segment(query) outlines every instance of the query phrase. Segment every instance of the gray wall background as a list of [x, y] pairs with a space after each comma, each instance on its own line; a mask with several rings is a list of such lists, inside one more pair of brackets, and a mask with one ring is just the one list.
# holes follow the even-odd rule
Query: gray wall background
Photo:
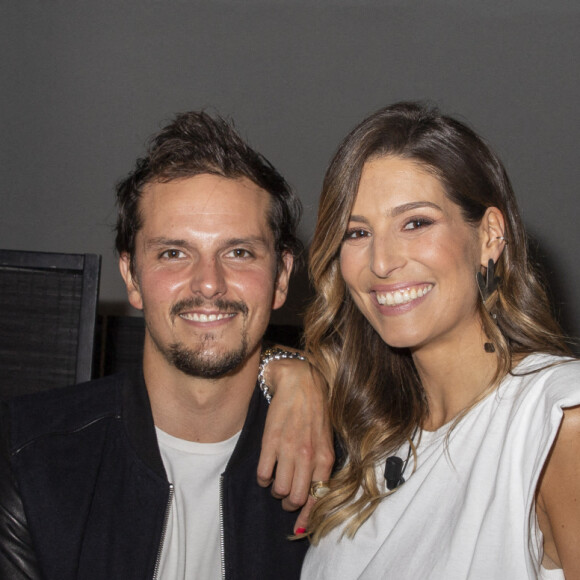
[[[323, 172], [339, 141], [359, 120], [381, 106], [402, 99], [431, 99], [446, 112], [467, 121], [490, 141], [505, 162], [520, 201], [523, 218], [539, 245], [565, 329], [580, 336], [578, 292], [580, 285], [579, 183], [580, 21], [580, 3], [576, 0], [249, 0], [0, 0], [1, 131], [0, 148], [0, 248], [98, 253], [103, 256], [100, 310], [105, 313], [124, 311], [125, 293], [117, 271], [111, 230], [115, 216], [113, 184], [130, 170], [147, 137], [178, 112], [202, 107], [234, 118], [239, 131], [274, 163], [297, 190], [306, 207], [301, 232], [305, 243], [311, 238]], [[307, 286], [303, 276], [293, 283], [294, 299], [276, 321], [296, 324]]]

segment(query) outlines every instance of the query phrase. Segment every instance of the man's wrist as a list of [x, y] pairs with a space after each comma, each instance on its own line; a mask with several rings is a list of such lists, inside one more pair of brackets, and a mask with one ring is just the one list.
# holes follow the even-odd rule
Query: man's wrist
[[268, 403], [270, 403], [272, 398], [271, 387], [267, 383], [265, 377], [265, 372], [268, 364], [273, 360], [292, 359], [297, 359], [303, 361], [307, 361], [306, 357], [299, 352], [286, 350], [275, 346], [270, 346], [262, 350], [259, 367], [258, 380], [259, 386]]

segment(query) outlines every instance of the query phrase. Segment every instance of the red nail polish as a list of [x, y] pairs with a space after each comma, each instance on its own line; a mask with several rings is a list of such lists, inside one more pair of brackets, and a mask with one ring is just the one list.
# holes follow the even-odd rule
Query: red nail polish
[[306, 528], [300, 527], [295, 530], [295, 534], [302, 534], [306, 533]]

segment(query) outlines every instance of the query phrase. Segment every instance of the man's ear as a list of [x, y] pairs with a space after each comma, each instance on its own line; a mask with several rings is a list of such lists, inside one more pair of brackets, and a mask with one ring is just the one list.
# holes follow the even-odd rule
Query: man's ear
[[501, 211], [495, 207], [488, 207], [480, 224], [481, 248], [481, 266], [486, 267], [491, 258], [495, 264], [501, 255], [507, 243], [505, 236], [505, 220]]
[[279, 309], [285, 303], [287, 296], [289, 285], [290, 276], [292, 271], [294, 260], [292, 254], [289, 252], [284, 252], [281, 260], [278, 266], [278, 270], [275, 282], [274, 294], [272, 306], [273, 310]]
[[143, 303], [141, 294], [137, 280], [131, 267], [131, 256], [127, 253], [122, 253], [119, 259], [119, 268], [125, 283], [130, 304], [135, 308], [139, 310], [143, 310]]

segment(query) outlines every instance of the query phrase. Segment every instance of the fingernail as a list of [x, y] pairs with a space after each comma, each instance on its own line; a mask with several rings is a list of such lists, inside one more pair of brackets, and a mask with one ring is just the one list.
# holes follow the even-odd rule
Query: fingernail
[[302, 527], [295, 529], [295, 534], [305, 534], [306, 532], [306, 528]]

